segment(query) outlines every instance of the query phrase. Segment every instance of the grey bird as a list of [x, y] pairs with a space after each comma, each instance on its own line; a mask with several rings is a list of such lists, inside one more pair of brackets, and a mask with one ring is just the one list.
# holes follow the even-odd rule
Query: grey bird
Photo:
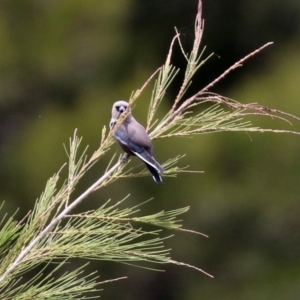
[[164, 172], [164, 168], [155, 160], [152, 154], [153, 150], [153, 146], [149, 136], [143, 126], [135, 120], [131, 113], [131, 109], [129, 104], [125, 101], [118, 101], [113, 104], [112, 111], [112, 117], [110, 123], [110, 130], [114, 127], [122, 113], [126, 113], [126, 116], [118, 128], [114, 133], [114, 137], [120, 146], [127, 154], [139, 157], [146, 165], [156, 183], [161, 183], [162, 179], [160, 174]]

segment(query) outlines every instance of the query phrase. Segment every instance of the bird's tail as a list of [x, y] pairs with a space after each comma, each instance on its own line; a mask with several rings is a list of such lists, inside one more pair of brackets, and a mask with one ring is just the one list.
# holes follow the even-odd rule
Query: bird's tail
[[152, 155], [151, 155], [145, 150], [141, 152], [132, 152], [136, 155], [142, 160], [143, 160], [151, 174], [152, 174], [153, 178], [156, 183], [161, 183], [162, 181], [160, 174], [164, 172], [164, 168], [154, 159]]
[[164, 172], [164, 168], [151, 156], [149, 155], [147, 163], [146, 161], [144, 161], [148, 169], [152, 175], [153, 178], [156, 183], [160, 183], [162, 182], [162, 178], [161, 178], [160, 174]]
[[151, 165], [146, 163], [145, 163], [148, 169], [152, 175], [153, 178], [156, 183], [162, 183], [162, 177], [160, 176], [160, 172], [155, 168]]

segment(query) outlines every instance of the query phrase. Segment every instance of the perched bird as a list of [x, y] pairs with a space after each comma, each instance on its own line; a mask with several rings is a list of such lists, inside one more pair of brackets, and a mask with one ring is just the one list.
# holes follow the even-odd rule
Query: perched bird
[[130, 155], [137, 156], [144, 162], [152, 175], [153, 178], [156, 183], [161, 183], [162, 179], [160, 175], [165, 169], [156, 161], [152, 155], [153, 147], [152, 143], [144, 127], [139, 123], [134, 118], [131, 113], [131, 109], [129, 103], [122, 101], [118, 101], [113, 104], [112, 111], [112, 117], [110, 123], [110, 130], [114, 127], [122, 113], [124, 113], [127, 115], [118, 128], [114, 133], [114, 137], [124, 151]]

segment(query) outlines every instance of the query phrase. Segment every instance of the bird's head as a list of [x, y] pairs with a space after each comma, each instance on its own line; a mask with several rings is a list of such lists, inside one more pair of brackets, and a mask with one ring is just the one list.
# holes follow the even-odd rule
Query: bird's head
[[127, 112], [129, 116], [131, 112], [130, 109], [129, 103], [126, 102], [121, 100], [114, 103], [112, 109], [112, 118], [115, 118], [113, 119], [118, 120], [121, 114], [125, 112]]
[[129, 103], [128, 103], [125, 101], [121, 100], [114, 103], [112, 109], [112, 117], [110, 123], [110, 128], [112, 129], [115, 125], [118, 120], [122, 114], [126, 114], [123, 122], [127, 122], [130, 120], [131, 116], [131, 109]]

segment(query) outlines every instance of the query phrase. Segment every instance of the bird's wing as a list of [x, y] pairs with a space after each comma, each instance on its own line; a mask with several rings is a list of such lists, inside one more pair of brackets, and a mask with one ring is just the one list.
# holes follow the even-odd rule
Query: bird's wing
[[139, 123], [132, 117], [130, 121], [126, 124], [125, 124], [128, 136], [131, 141], [137, 145], [141, 146], [145, 149], [152, 155], [152, 147], [153, 149], [152, 143], [144, 127]]
[[123, 124], [122, 123], [116, 131], [115, 130], [114, 136], [117, 141], [122, 144], [127, 146], [129, 142], [129, 138], [126, 130]]
[[115, 137], [117, 141], [128, 148], [133, 154], [137, 156], [143, 161], [155, 169], [160, 173], [164, 171], [164, 170], [156, 161], [153, 157], [151, 152], [152, 148], [152, 143], [143, 126], [137, 123], [136, 124], [140, 126], [130, 126], [130, 123], [126, 126], [122, 124], [115, 132]]

